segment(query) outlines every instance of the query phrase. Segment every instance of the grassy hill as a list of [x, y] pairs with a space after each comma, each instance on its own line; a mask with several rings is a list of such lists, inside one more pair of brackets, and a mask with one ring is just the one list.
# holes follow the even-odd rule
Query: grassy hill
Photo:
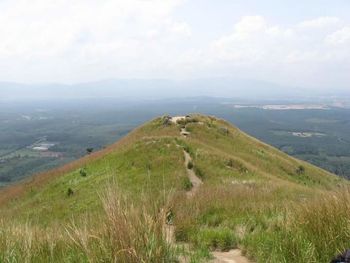
[[[348, 182], [319, 168], [291, 157], [251, 137], [222, 120], [206, 116], [195, 115], [174, 123], [166, 117], [157, 118], [135, 130], [114, 145], [53, 171], [35, 176], [30, 180], [0, 191], [0, 262], [179, 262], [194, 262], [209, 261], [211, 250], [226, 250], [238, 247], [256, 262], [328, 262], [333, 256], [347, 247], [350, 236], [349, 225], [349, 207], [350, 196], [347, 190]], [[191, 199], [186, 194], [193, 186], [188, 177], [188, 169], [192, 170], [203, 182]], [[166, 242], [165, 226], [170, 220], [174, 227], [175, 242]], [[191, 156], [191, 164], [185, 165], [184, 150]], [[188, 136], [180, 135], [181, 130], [187, 132]]]

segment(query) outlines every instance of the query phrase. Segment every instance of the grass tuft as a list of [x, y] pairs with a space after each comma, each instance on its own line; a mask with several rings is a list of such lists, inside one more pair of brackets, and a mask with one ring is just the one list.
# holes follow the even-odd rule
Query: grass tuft
[[203, 246], [212, 250], [216, 250], [227, 251], [230, 249], [235, 248], [237, 245], [237, 240], [232, 230], [228, 228], [225, 228], [220, 227], [216, 228], [201, 228], [197, 234], [194, 237], [193, 243], [197, 246], [199, 247]]
[[192, 189], [193, 185], [189, 178], [187, 177], [183, 177], [182, 181], [183, 189], [186, 191], [188, 191]]

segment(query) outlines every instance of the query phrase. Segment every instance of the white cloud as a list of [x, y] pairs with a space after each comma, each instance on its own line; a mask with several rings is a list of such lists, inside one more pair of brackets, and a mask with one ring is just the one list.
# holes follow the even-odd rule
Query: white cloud
[[326, 42], [332, 45], [342, 45], [346, 44], [350, 45], [350, 27], [344, 27], [334, 32], [326, 37]]
[[269, 61], [279, 59], [281, 59], [284, 51], [288, 44], [291, 48], [295, 43], [295, 34], [293, 30], [280, 28], [278, 25], [269, 25], [266, 20], [266, 19], [260, 16], [251, 16], [247, 17], [244, 17], [235, 25], [234, 30], [230, 35], [224, 36], [213, 42], [211, 49], [212, 49], [211, 53], [216, 54], [219, 59], [225, 60], [229, 60], [235, 63], [241, 63], [246, 64], [257, 63], [260, 61], [264, 61], [268, 58]]
[[[341, 28], [340, 20], [333, 18], [319, 18], [287, 26], [269, 23], [266, 18], [259, 16], [250, 16], [242, 18], [236, 23], [232, 32], [215, 40], [207, 50], [201, 52], [211, 57], [206, 59], [206, 65], [208, 69], [217, 69], [228, 74], [254, 78], [259, 77], [265, 79], [289, 83], [294, 83], [298, 85], [327, 85], [336, 83], [335, 79], [344, 86], [350, 79], [349, 75], [339, 75], [338, 73], [350, 68], [350, 27]], [[343, 44], [342, 48], [334, 47]], [[326, 26], [332, 25], [332, 29]]]
[[[285, 82], [298, 81], [308, 84], [319, 83], [332, 80], [334, 69], [345, 73], [350, 66], [350, 25], [336, 17], [320, 17], [288, 25], [279, 21], [272, 22], [265, 16], [246, 16], [236, 19], [227, 33], [215, 38], [219, 33], [205, 31], [216, 30], [211, 21], [193, 21], [190, 13], [182, 17], [176, 14], [176, 10], [186, 5], [186, 0], [58, 0], [0, 0], [0, 80], [31, 81], [47, 81], [70, 82], [123, 77], [197, 77], [215, 75], [234, 75]], [[350, 81], [348, 74], [338, 75], [339, 81]]]
[[346, 41], [348, 36], [348, 29], [335, 32], [332, 36], [327, 36], [327, 29], [323, 32], [315, 31], [307, 32], [300, 30], [300, 24], [308, 25], [320, 25], [326, 20], [322, 18], [309, 21], [303, 22], [297, 25], [286, 27], [282, 27], [278, 25], [270, 24], [263, 17], [255, 16], [253, 17], [244, 17], [235, 25], [234, 30], [231, 34], [224, 36], [213, 42], [212, 48], [219, 59], [232, 60], [232, 61], [241, 59], [247, 61], [257, 61], [269, 63], [292, 63], [304, 61], [316, 62], [322, 60], [326, 57], [324, 53], [335, 51], [325, 45], [325, 41], [330, 38], [335, 41], [342, 42]]
[[[0, 72], [0, 79], [16, 79], [44, 81], [54, 79], [58, 82], [63, 75], [67, 75], [62, 81], [79, 80], [84, 77], [84, 71], [95, 71], [95, 78], [99, 78], [99, 74], [108, 74], [112, 77], [117, 77], [126, 73], [126, 69], [132, 69], [135, 65], [135, 72], [143, 64], [148, 65], [153, 56], [157, 60], [157, 52], [160, 56], [165, 48], [169, 48], [185, 38], [191, 37], [191, 29], [185, 22], [177, 20], [171, 15], [175, 8], [182, 4], [184, 0], [107, 0], [103, 1], [87, 0], [70, 1], [66, 0], [36, 0], [32, 1], [20, 0], [15, 1], [5, 0], [0, 3], [0, 68], [8, 69]], [[22, 73], [23, 69], [26, 69], [27, 73]], [[117, 68], [113, 73], [113, 67]], [[41, 72], [37, 69], [41, 67]]]
[[340, 23], [340, 19], [336, 17], [320, 17], [318, 18], [301, 22], [298, 26], [301, 28], [309, 29], [322, 28], [323, 28], [336, 25]]
[[258, 32], [265, 29], [266, 25], [266, 22], [264, 18], [260, 16], [246, 16], [248, 17], [243, 17], [235, 26], [235, 33], [236, 37], [240, 39], [244, 39], [250, 35]]

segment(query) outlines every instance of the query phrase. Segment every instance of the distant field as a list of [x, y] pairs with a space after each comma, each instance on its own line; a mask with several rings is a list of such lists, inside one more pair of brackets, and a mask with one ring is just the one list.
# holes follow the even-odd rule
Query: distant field
[[[12, 103], [4, 103], [0, 105], [0, 184], [6, 184], [14, 182], [31, 174], [58, 166], [87, 154], [86, 148], [100, 149], [118, 140], [135, 127], [150, 119], [166, 114], [184, 114], [192, 112], [214, 115], [228, 120], [246, 132], [292, 155], [305, 160], [342, 176], [350, 177], [350, 109], [328, 107], [311, 104], [303, 109], [290, 109], [280, 102], [276, 102], [276, 107], [271, 107], [271, 103], [258, 105], [270, 105], [267, 110], [262, 106], [257, 107], [257, 103], [244, 103], [245, 107], [237, 107], [233, 105], [244, 105], [238, 101], [221, 99], [198, 98], [192, 99], [153, 101], [146, 101], [140, 102], [111, 100], [93, 101], [95, 100], [25, 103], [18, 104]], [[40, 151], [40, 147], [46, 147], [48, 143], [54, 143], [45, 151]], [[293, 103], [292, 107], [296, 108], [297, 103]]]

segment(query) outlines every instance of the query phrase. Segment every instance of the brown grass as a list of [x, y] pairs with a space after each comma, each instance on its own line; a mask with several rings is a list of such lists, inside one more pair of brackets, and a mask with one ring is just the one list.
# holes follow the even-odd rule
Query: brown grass
[[160, 262], [176, 262], [176, 256], [173, 248], [166, 241], [164, 229], [166, 206], [163, 201], [149, 201], [145, 199], [141, 204], [135, 205], [127, 198], [119, 193], [114, 186], [108, 188], [102, 195], [102, 200], [104, 211], [102, 215], [92, 218], [81, 218], [80, 223], [72, 222], [68, 225], [47, 228], [42, 228], [29, 224], [13, 224], [6, 222], [0, 222], [0, 262], [61, 262], [62, 258], [72, 260], [68, 262], [108, 262], [137, 263]]
[[[170, 262], [174, 261], [175, 259], [172, 249], [165, 239], [164, 227], [166, 210], [162, 202], [149, 201], [145, 201], [136, 206], [130, 202], [130, 199], [123, 196], [113, 187], [109, 187], [102, 196], [102, 200], [105, 214], [104, 218], [99, 226], [97, 226], [98, 232], [92, 232], [86, 228], [82, 228], [78, 227], [73, 224], [67, 231], [71, 240], [86, 256], [90, 262], [98, 262], [102, 254], [109, 262], [123, 262], [127, 263]], [[99, 247], [100, 253], [96, 253], [96, 246]]]

